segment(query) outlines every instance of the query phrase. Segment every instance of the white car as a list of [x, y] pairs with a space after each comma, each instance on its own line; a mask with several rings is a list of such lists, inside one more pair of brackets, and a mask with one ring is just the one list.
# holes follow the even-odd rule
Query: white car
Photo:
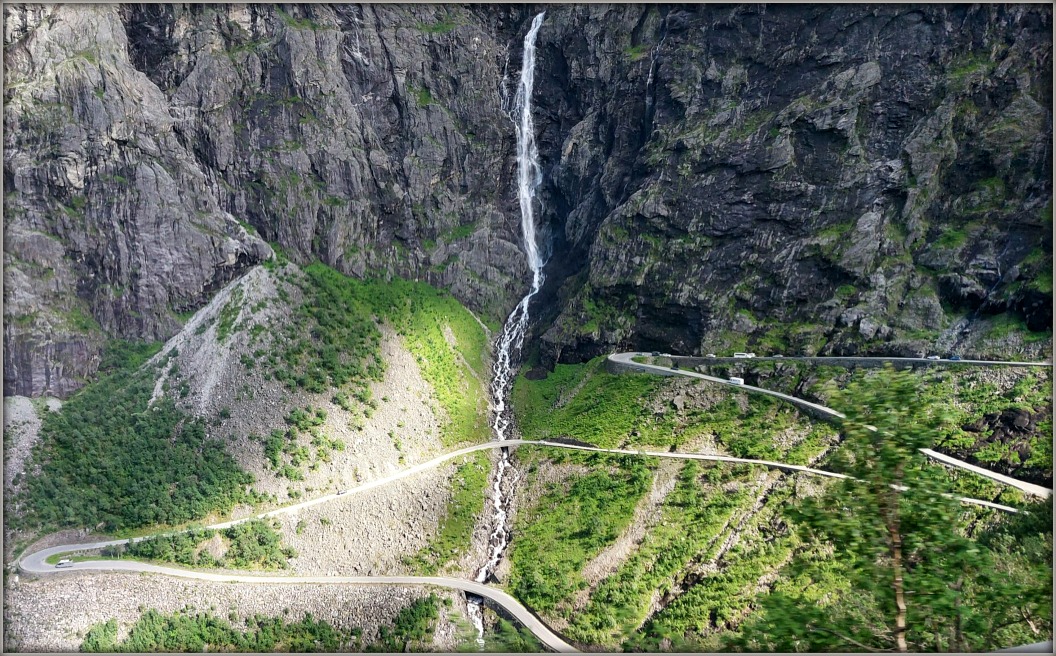
[[709, 358], [713, 358], [717, 357], [716, 354], [712, 353], [709, 353], [705, 355]]
[[744, 379], [740, 377], [729, 377], [729, 382], [735, 385], [744, 385]]
[[784, 356], [780, 354], [776, 354], [771, 357], [775, 358], [783, 358]]
[[57, 568], [64, 568], [73, 566], [72, 560], [68, 559], [62, 559], [57, 562], [55, 566]]
[[926, 359], [936, 361], [941, 360], [941, 357], [936, 355], [931, 355], [926, 357]]
[[755, 353], [736, 352], [733, 355], [734, 358], [755, 358]]

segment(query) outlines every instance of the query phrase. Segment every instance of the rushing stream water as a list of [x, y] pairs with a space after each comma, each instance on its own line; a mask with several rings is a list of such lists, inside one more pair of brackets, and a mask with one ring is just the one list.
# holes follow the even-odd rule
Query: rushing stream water
[[[517, 186], [521, 217], [522, 238], [532, 278], [530, 290], [521, 300], [508, 317], [498, 342], [491, 389], [495, 404], [494, 434], [497, 441], [505, 441], [512, 420], [507, 405], [516, 369], [515, 355], [519, 355], [529, 323], [529, 303], [539, 291], [544, 279], [543, 272], [544, 261], [538, 246], [533, 204], [536, 190], [542, 179], [531, 111], [531, 101], [534, 83], [535, 41], [545, 13], [535, 16], [530, 29], [524, 38], [524, 52], [520, 80], [514, 103], [514, 118], [517, 140]], [[484, 582], [491, 575], [509, 541], [507, 522], [508, 501], [503, 492], [503, 485], [509, 475], [516, 474], [509, 461], [508, 449], [502, 448], [500, 454], [492, 495], [493, 529], [489, 539], [490, 553], [488, 560], [478, 571], [475, 581]], [[481, 600], [470, 599], [469, 612], [478, 633], [478, 642], [482, 644], [483, 624]]]

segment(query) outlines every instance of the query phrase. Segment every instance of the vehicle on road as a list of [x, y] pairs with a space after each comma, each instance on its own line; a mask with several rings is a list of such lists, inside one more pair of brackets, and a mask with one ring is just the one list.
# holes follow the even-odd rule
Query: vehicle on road
[[349, 493], [351, 491], [349, 490], [342, 490], [337, 493], [338, 496], [344, 495]]
[[673, 370], [678, 370], [679, 368], [678, 364], [676, 363], [674, 363], [669, 367]]
[[948, 359], [951, 361], [961, 361], [961, 357], [958, 355], [951, 355]]
[[657, 351], [653, 351], [651, 354], [652, 357], [659, 357], [660, 355], [661, 354]]
[[754, 353], [736, 352], [733, 355], [734, 358], [752, 358], [756, 357]]
[[67, 558], [66, 559], [62, 559], [57, 562], [55, 566], [57, 568], [73, 567], [73, 561]]
[[931, 355], [926, 358], [928, 360], [937, 361], [942, 359], [939, 356], [935, 355]]
[[731, 377], [728, 379], [730, 383], [737, 385], [744, 385], [744, 379], [740, 377]]
[[776, 354], [771, 357], [775, 358], [781, 358], [785, 357], [781, 354]]
[[716, 354], [712, 353], [709, 353], [705, 356], [709, 358], [713, 358], [717, 357]]

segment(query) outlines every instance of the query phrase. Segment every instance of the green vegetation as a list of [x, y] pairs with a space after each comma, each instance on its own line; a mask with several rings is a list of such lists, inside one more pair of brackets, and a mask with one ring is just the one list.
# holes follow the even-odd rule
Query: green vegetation
[[994, 552], [958, 529], [961, 508], [955, 500], [942, 495], [945, 486], [941, 469], [931, 466], [917, 449], [930, 446], [939, 433], [942, 417], [921, 398], [920, 380], [911, 373], [886, 369], [864, 382], [855, 382], [834, 396], [834, 405], [848, 416], [842, 427], [847, 440], [832, 464], [855, 478], [834, 483], [821, 499], [808, 499], [787, 515], [813, 544], [834, 546], [837, 563], [816, 569], [811, 563], [800, 563], [792, 572], [822, 581], [836, 574], [847, 582], [820, 603], [810, 585], [778, 589], [761, 600], [762, 612], [728, 642], [734, 648], [756, 651], [935, 650], [979, 651], [1031, 641], [1031, 628], [1051, 634], [1051, 523], [1017, 516], [1010, 523], [1034, 522], [1029, 531], [1024, 531], [1021, 555], [1041, 556], [1042, 562], [1017, 561], [1030, 572], [1000, 571], [994, 566], [1008, 555]]
[[837, 289], [836, 293], [838, 298], [844, 299], [848, 299], [853, 296], [857, 293], [857, 288], [852, 285], [842, 285]]
[[232, 652], [335, 652], [347, 650], [358, 642], [360, 631], [356, 629], [347, 632], [336, 629], [323, 620], [315, 621], [308, 612], [301, 621], [288, 623], [282, 618], [271, 618], [255, 615], [247, 619], [245, 630], [235, 629], [229, 622], [209, 614], [186, 609], [166, 616], [151, 608], [132, 626], [127, 639], [117, 642], [117, 623], [113, 620], [91, 626], [81, 645], [81, 652], [107, 652], [128, 653], [225, 651]]
[[374, 323], [370, 308], [358, 295], [358, 286], [340, 274], [322, 265], [313, 265], [303, 282], [298, 281], [305, 294], [304, 302], [296, 311], [293, 319], [278, 336], [280, 351], [271, 353], [264, 363], [276, 379], [292, 389], [300, 387], [310, 392], [321, 393], [332, 387], [339, 388], [354, 382], [365, 388], [370, 380], [381, 380], [383, 370], [379, 351], [380, 333]]
[[770, 121], [776, 116], [776, 112], [768, 110], [757, 110], [746, 115], [742, 123], [731, 130], [731, 135], [738, 139], [744, 139], [755, 134], [762, 126]]
[[512, 568], [508, 584], [511, 592], [516, 598], [535, 610], [548, 613], [557, 612], [570, 619], [573, 611], [568, 603], [577, 590], [586, 585], [580, 574], [583, 566], [603, 548], [614, 541], [630, 522], [636, 504], [649, 487], [656, 460], [629, 456], [567, 454], [558, 452], [551, 454], [555, 462], [575, 462], [597, 468], [588, 474], [575, 477], [565, 490], [552, 485], [533, 507], [522, 512], [513, 531], [516, 537], [510, 549]]
[[[946, 413], [938, 427], [935, 446], [960, 457], [973, 456], [982, 462], [995, 462], [1013, 466], [1023, 465], [1051, 475], [1052, 467], [1051, 423], [1039, 426], [1036, 432], [1023, 436], [1022, 441], [991, 441], [993, 430], [978, 432], [964, 430], [978, 419], [988, 417], [995, 418], [1006, 412], [1022, 411], [1032, 415], [1044, 416], [1051, 413], [1052, 377], [1045, 371], [1029, 370], [1006, 389], [1000, 388], [978, 372], [937, 373], [923, 377], [925, 386], [921, 396], [930, 407], [946, 407]], [[1028, 453], [1024, 460], [1021, 456], [1021, 450], [1025, 447]]]
[[257, 496], [248, 489], [254, 478], [237, 467], [220, 442], [207, 439], [202, 421], [190, 419], [166, 397], [148, 406], [153, 390], [153, 372], [139, 366], [159, 349], [161, 344], [135, 345], [125, 342], [111, 342], [100, 366], [101, 378], [71, 397], [58, 412], [44, 414], [40, 442], [33, 454], [31, 467], [40, 466], [40, 474], [29, 478], [15, 505], [21, 511], [8, 517], [9, 524], [21, 528], [55, 529], [85, 525], [111, 531], [161, 524], [176, 525], [202, 518], [213, 512], [225, 512], [237, 503], [254, 502]]
[[[724, 463], [710, 464], [690, 462], [680, 466], [674, 490], [667, 496], [642, 541], [614, 573], [600, 581], [585, 605], [572, 614], [566, 634], [575, 640], [616, 650], [652, 651], [659, 651], [661, 640], [674, 638], [724, 615], [731, 615], [751, 601], [760, 573], [775, 569], [786, 554], [788, 537], [779, 515], [791, 492], [787, 486], [775, 489], [765, 500], [765, 505], [754, 514], [750, 509], [759, 494], [758, 469]], [[702, 564], [716, 562], [721, 566], [715, 573], [695, 581], [688, 572]], [[664, 600], [659, 613], [640, 630], [657, 598]], [[726, 562], [739, 562], [740, 569], [726, 570]], [[689, 594], [673, 597], [679, 588], [687, 589]], [[739, 538], [730, 550], [723, 551], [734, 537]]]
[[94, 560], [101, 560], [107, 558], [103, 556], [68, 553], [60, 553], [49, 556], [44, 560], [48, 564], [54, 565], [63, 559], [68, 559], [73, 562], [84, 562]]
[[[120, 547], [112, 547], [104, 550], [104, 555], [111, 557], [124, 557], [202, 567], [224, 567], [242, 569], [285, 569], [288, 565], [287, 560], [296, 556], [296, 552], [290, 547], [282, 547], [281, 538], [272, 525], [263, 520], [255, 519], [220, 531], [209, 529], [194, 529], [183, 532], [152, 537]], [[222, 537], [223, 555], [216, 559], [205, 547], [205, 543], [218, 535]]]
[[956, 89], [964, 89], [969, 81], [978, 76], [983, 76], [993, 68], [994, 64], [988, 53], [968, 53], [952, 62], [949, 67], [948, 78], [951, 86]]
[[645, 44], [640, 44], [631, 46], [624, 50], [624, 54], [632, 61], [638, 61], [646, 57], [649, 51], [649, 47]]
[[[233, 609], [226, 620], [188, 606], [172, 614], [164, 614], [154, 609], [142, 610], [140, 618], [131, 626], [127, 637], [118, 642], [118, 623], [114, 620], [93, 625], [86, 633], [79, 651], [87, 653], [230, 652], [289, 653], [328, 652], [380, 652], [391, 653], [427, 651], [432, 647], [432, 640], [439, 614], [440, 600], [434, 593], [413, 602], [399, 612], [390, 625], [381, 625], [377, 642], [366, 643], [360, 628], [338, 629], [306, 612], [301, 621], [289, 621], [282, 617], [271, 617], [255, 614], [244, 619], [244, 627], [233, 625], [239, 620]], [[487, 651], [541, 651], [541, 646], [530, 633], [500, 618], [498, 632], [487, 636]], [[466, 642], [462, 650], [476, 649], [476, 642]], [[444, 599], [444, 605], [450, 605], [450, 599]]]
[[102, 330], [99, 324], [91, 314], [76, 306], [66, 313], [66, 319], [71, 328], [79, 332], [98, 332]]
[[459, 240], [464, 239], [473, 234], [478, 227], [475, 223], [456, 226], [440, 235], [439, 239], [447, 243], [452, 243]]
[[368, 652], [381, 652], [394, 653], [423, 650], [429, 647], [438, 616], [438, 598], [433, 592], [427, 597], [418, 599], [398, 613], [391, 628], [384, 626], [380, 627], [378, 641], [364, 650]]
[[431, 34], [445, 34], [454, 30], [458, 25], [451, 15], [447, 15], [441, 20], [432, 24], [428, 24], [420, 22], [416, 24], [416, 28], [423, 32]]
[[[396, 330], [416, 360], [426, 381], [430, 384], [447, 419], [440, 436], [445, 446], [487, 438], [485, 393], [481, 381], [487, 377], [482, 358], [487, 349], [486, 334], [470, 313], [452, 296], [427, 284], [400, 280], [384, 281], [359, 281], [343, 275], [318, 262], [305, 268], [305, 276], [295, 281], [305, 296], [293, 322], [279, 333], [277, 342], [262, 363], [292, 390], [299, 387], [314, 393], [353, 385], [352, 397], [370, 406], [369, 381], [381, 379], [385, 368], [380, 356], [380, 333], [376, 324], [386, 319]], [[455, 345], [450, 344], [445, 331], [449, 331]]]
[[412, 85], [408, 85], [408, 91], [415, 100], [418, 107], [425, 107], [436, 103], [435, 102], [429, 89]]
[[307, 29], [315, 31], [317, 30], [326, 29], [325, 25], [307, 18], [297, 18], [292, 16], [282, 9], [277, 9], [276, 12], [284, 24], [289, 27], [300, 29]]
[[1042, 341], [1051, 341], [1052, 335], [1051, 329], [1043, 332], [1035, 332], [1030, 330], [1023, 319], [1011, 313], [1007, 312], [995, 316], [990, 321], [990, 327], [987, 335], [992, 338], [1002, 340], [1015, 333], [1019, 333], [1025, 342], [1030, 343]]
[[[518, 521], [510, 551], [514, 564], [510, 590], [544, 617], [562, 617], [569, 623], [563, 633], [573, 640], [613, 650], [643, 651], [858, 649], [852, 643], [816, 637], [835, 627], [818, 622], [827, 617], [854, 617], [878, 635], [887, 629], [876, 623], [888, 602], [862, 589], [860, 561], [841, 551], [841, 543], [810, 532], [804, 516], [815, 506], [841, 513], [833, 496], [805, 506], [796, 479], [825, 491], [830, 481], [763, 471], [755, 467], [687, 462], [643, 538], [613, 572], [584, 594], [582, 576], [593, 519], [578, 511], [574, 484], [600, 472], [612, 477], [612, 468], [598, 467], [545, 491], [543, 498]], [[729, 454], [809, 464], [836, 441], [834, 426], [805, 421], [787, 403], [718, 389], [712, 394], [695, 394], [678, 412], [669, 400], [685, 381], [605, 372], [601, 359], [580, 365], [560, 365], [544, 379], [517, 378], [513, 403], [526, 438], [566, 436], [607, 446], [680, 445], [706, 433]], [[981, 374], [931, 371], [911, 373], [925, 386], [913, 404], [920, 417], [935, 417], [924, 431], [934, 440], [952, 435], [979, 416], [1018, 407], [1040, 413], [1050, 407], [1051, 381], [1046, 373], [1033, 372], [998, 387]], [[1044, 634], [1049, 623], [1037, 620], [1051, 610], [1051, 598], [1039, 592], [1051, 585], [1051, 528], [1017, 540], [1002, 538], [1008, 549], [988, 553], [1016, 581], [998, 595], [1024, 595], [1018, 607]], [[870, 381], [877, 372], [782, 364], [782, 374], [760, 363], [746, 366], [753, 372], [774, 376], [766, 386], [790, 391], [804, 386], [834, 408], [875, 385], [897, 391], [895, 383]], [[913, 466], [912, 475], [967, 496], [1021, 506], [1024, 497], [979, 476], [947, 471], [922, 459]], [[961, 538], [1002, 526], [1005, 519], [986, 509], [951, 504], [952, 515], [937, 514]], [[914, 567], [931, 568], [929, 582], [942, 563], [953, 571], [981, 571], [977, 564], [957, 562], [958, 550], [976, 548], [970, 539], [932, 557], [907, 550]], [[772, 629], [767, 604], [771, 587], [777, 607], [818, 608], [816, 615]], [[1041, 640], [1023, 631], [1027, 623], [1008, 611], [1003, 617], [1019, 623], [1002, 629], [994, 647]], [[840, 447], [820, 468], [852, 471], [853, 462], [870, 463], [877, 458]], [[980, 598], [996, 578], [963, 584], [962, 602]], [[1036, 441], [1030, 458], [1051, 472], [1051, 451]], [[938, 610], [916, 610], [929, 629], [940, 622]], [[541, 456], [521, 470], [529, 481], [535, 476]], [[841, 394], [826, 381], [850, 383], [852, 391]], [[517, 552], [525, 544], [543, 544], [542, 553]], [[535, 577], [517, 579], [520, 560]], [[565, 456], [532, 446], [559, 463]], [[1037, 429], [1042, 437], [1051, 437], [1051, 422]], [[855, 519], [868, 516], [864, 510], [850, 510]], [[943, 633], [943, 648], [957, 646]], [[944, 594], [942, 604], [956, 597], [956, 591]], [[765, 642], [773, 631], [779, 642]], [[857, 640], [859, 633], [842, 634]], [[918, 417], [908, 423], [923, 425]]]
[[521, 375], [516, 378], [511, 398], [521, 432], [528, 439], [545, 439], [564, 436], [573, 437], [607, 448], [624, 443], [644, 413], [644, 400], [655, 391], [660, 383], [659, 377], [647, 374], [610, 374], [604, 371], [605, 358], [600, 356], [585, 364], [573, 365], [558, 364], [543, 380], [530, 380]]
[[546, 649], [530, 630], [522, 626], [514, 624], [499, 616], [496, 625], [484, 635], [485, 646], [481, 649], [476, 642], [475, 635], [458, 648], [458, 652], [522, 653], [544, 653]]
[[584, 317], [582, 324], [578, 328], [577, 332], [582, 335], [590, 335], [598, 332], [601, 326], [611, 326], [618, 325], [622, 314], [618, 308], [612, 306], [596, 296], [589, 286], [583, 289], [579, 296], [579, 301]]
[[109, 340], [105, 346], [98, 371], [99, 377], [105, 377], [113, 374], [128, 373], [136, 370], [159, 352], [164, 343], [159, 342], [137, 342], [125, 340]]
[[661, 447], [676, 447], [708, 433], [737, 457], [771, 459], [784, 456], [798, 463], [820, 450], [834, 435], [832, 428], [824, 424], [799, 425], [807, 437], [794, 449], [784, 454], [769, 437], [796, 426], [802, 419], [794, 408], [775, 399], [751, 395], [743, 410], [737, 394], [721, 393], [712, 405], [686, 408], [681, 414], [670, 404], [661, 415], [653, 412], [652, 407], [667, 382], [662, 378], [648, 374], [611, 374], [605, 371], [605, 357], [600, 357], [580, 365], [559, 365], [543, 380], [530, 380], [522, 375], [515, 382], [512, 398], [521, 431], [529, 439], [569, 437], [606, 448], [642, 445]]
[[485, 489], [490, 471], [490, 462], [485, 452], [476, 452], [458, 467], [452, 482], [452, 499], [449, 503], [445, 517], [441, 521], [437, 537], [417, 554], [404, 562], [413, 570], [422, 575], [434, 575], [447, 563], [463, 554], [468, 548], [476, 521], [483, 509], [485, 498]]
[[241, 287], [236, 287], [232, 292], [228, 301], [221, 310], [217, 323], [217, 329], [216, 334], [218, 342], [224, 342], [231, 333], [235, 321], [240, 314], [243, 302], [243, 292]]
[[953, 228], [952, 227], [944, 230], [935, 243], [940, 247], [950, 249], [958, 248], [964, 244], [968, 238], [966, 230], [962, 228]]
[[[701, 577], [646, 622], [639, 632], [623, 644], [625, 649], [658, 649], [664, 639], [673, 639], [675, 649], [689, 651], [713, 650], [711, 634], [738, 621], [752, 605], [760, 583], [781, 568], [799, 543], [799, 537], [790, 532], [781, 516], [782, 509], [789, 499], [789, 487], [782, 487], [775, 491], [765, 507], [752, 516], [749, 512], [736, 544], [720, 556], [720, 534], [704, 552], [709, 562], [716, 562], [717, 570]], [[695, 559], [698, 563], [704, 556], [699, 554]], [[684, 585], [687, 577], [681, 577]]]
[[[294, 408], [285, 418], [288, 430], [273, 429], [265, 439], [255, 435], [248, 436], [252, 440], [260, 441], [264, 447], [264, 454], [271, 469], [277, 471], [279, 475], [294, 481], [304, 480], [302, 466], [306, 465], [313, 472], [322, 463], [331, 462], [331, 451], [343, 451], [347, 447], [342, 440], [326, 436], [319, 428], [325, 424], [327, 414], [325, 410], [308, 406], [304, 408]], [[337, 394], [334, 401], [351, 410], [350, 400], [344, 394]], [[308, 445], [300, 444], [302, 434], [310, 439], [310, 446], [315, 448], [314, 459]]]
[[[793, 518], [801, 502], [790, 485], [779, 485], [760, 498], [752, 468], [688, 463], [683, 469], [675, 489], [663, 503], [661, 516], [627, 560], [592, 591], [585, 605], [570, 613], [559, 605], [552, 613], [567, 614], [571, 625], [564, 631], [570, 638], [609, 649], [714, 651], [740, 636], [755, 636], [761, 629], [738, 630], [747, 617], [751, 628], [761, 615], [751, 610], [766, 599], [766, 586], [760, 594], [760, 582], [776, 576], [775, 590], [805, 596], [794, 603], [809, 608], [819, 600], [861, 606], [863, 597], [853, 597], [855, 574], [839, 553], [833, 556], [824, 543], [807, 536]], [[808, 462], [833, 438], [829, 426], [814, 426], [803, 441], [789, 449], [779, 448], [767, 438], [772, 420], [748, 420], [744, 428], [727, 433], [721, 428], [739, 411], [720, 402], [707, 411], [720, 444], [734, 445], [757, 458], [773, 452], [792, 462]], [[1044, 570], [1052, 532], [1028, 538], [1029, 548], [1018, 545], [1009, 553], [997, 554], [1018, 577], [1017, 590], [1034, 585], [1024, 607], [1032, 622], [1048, 611], [1035, 592], [1052, 584]], [[1001, 492], [1000, 487], [976, 476], [960, 476], [923, 463], [941, 481], [956, 483], [958, 494], [1022, 504], [1022, 497]], [[1022, 404], [1044, 406], [1049, 393], [1043, 376], [1037, 380], [1023, 380], [997, 397]], [[988, 526], [999, 520], [988, 510], [956, 506], [951, 526]], [[933, 398], [979, 410], [986, 405], [970, 395], [937, 387]], [[588, 388], [581, 373], [563, 381], [564, 393], [578, 387], [580, 395]], [[1019, 644], [1037, 639], [1024, 634], [1014, 640], [1005, 628], [1005, 636], [993, 645]], [[926, 414], [941, 406], [927, 394], [919, 404]], [[703, 577], [692, 574], [702, 563], [714, 562], [716, 568]], [[1004, 407], [989, 391], [975, 390], [996, 407]], [[657, 596], [662, 600], [660, 609], [642, 625]], [[553, 576], [560, 584], [577, 578], [559, 570]], [[728, 551], [720, 549], [735, 533], [739, 537]], [[840, 404], [839, 396], [831, 389], [822, 396]], [[1042, 557], [1025, 556], [1023, 549], [1040, 551]], [[826, 642], [801, 642], [800, 650]], [[764, 406], [754, 413], [765, 419], [768, 409]], [[937, 420], [935, 436], [948, 425]], [[750, 398], [747, 414], [751, 417], [756, 400]], [[758, 497], [764, 503], [760, 509], [750, 508]], [[813, 371], [821, 381], [831, 377], [820, 371]], [[852, 385], [869, 376], [852, 375]], [[758, 641], [747, 648], [760, 649]], [[526, 381], [527, 386], [546, 381]], [[603, 395], [594, 400], [604, 404]], [[569, 548], [562, 544], [553, 551]]]

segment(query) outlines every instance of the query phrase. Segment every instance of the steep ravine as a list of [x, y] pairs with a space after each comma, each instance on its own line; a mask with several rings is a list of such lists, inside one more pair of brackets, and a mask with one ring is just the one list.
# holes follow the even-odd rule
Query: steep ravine
[[[542, 170], [540, 230], [550, 259], [531, 338], [542, 336], [543, 362], [582, 360], [619, 346], [699, 353], [734, 347], [828, 353], [919, 353], [936, 350], [977, 355], [1039, 356], [1051, 351], [1051, 7], [1043, 5], [684, 5], [568, 5], [552, 7], [538, 45], [536, 127]], [[165, 339], [226, 282], [269, 255], [269, 241], [303, 264], [316, 258], [354, 276], [400, 275], [445, 287], [496, 325], [529, 289], [518, 226], [515, 135], [508, 114], [525, 31], [540, 9], [529, 6], [322, 5], [9, 5], [5, 7], [5, 391], [10, 394], [66, 396], [94, 374], [105, 337]]]

